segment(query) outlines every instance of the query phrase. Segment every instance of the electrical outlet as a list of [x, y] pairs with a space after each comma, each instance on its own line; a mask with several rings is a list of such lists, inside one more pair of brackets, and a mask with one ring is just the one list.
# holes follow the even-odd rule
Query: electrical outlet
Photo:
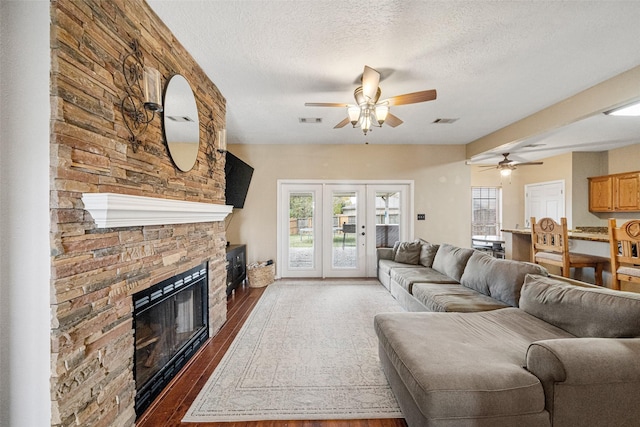
[[417, 214], [417, 220], [425, 220], [426, 218], [426, 214]]

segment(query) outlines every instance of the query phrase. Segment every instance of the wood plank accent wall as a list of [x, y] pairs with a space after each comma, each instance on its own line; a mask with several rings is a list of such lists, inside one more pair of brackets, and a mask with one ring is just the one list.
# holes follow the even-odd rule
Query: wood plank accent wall
[[134, 153], [120, 112], [120, 103], [125, 93], [122, 63], [132, 40], [138, 39], [146, 65], [159, 69], [163, 77], [163, 88], [170, 76], [179, 72], [187, 78], [195, 92], [201, 125], [201, 142], [207, 140], [205, 124], [213, 115], [217, 129], [225, 126], [226, 100], [190, 55], [143, 0], [59, 0], [51, 2], [51, 134], [50, 138], [51, 290], [51, 370], [52, 426], [130, 426], [135, 424], [133, 364], [132, 294], [208, 260], [210, 277], [209, 296], [211, 333], [217, 332], [226, 319], [226, 279], [224, 222], [97, 229], [89, 213], [84, 210], [81, 198], [82, 192], [108, 192], [224, 204], [224, 161], [217, 162], [211, 174], [202, 142], [193, 171], [181, 173], [170, 160], [161, 129], [161, 119], [157, 116], [141, 139], [143, 146]]

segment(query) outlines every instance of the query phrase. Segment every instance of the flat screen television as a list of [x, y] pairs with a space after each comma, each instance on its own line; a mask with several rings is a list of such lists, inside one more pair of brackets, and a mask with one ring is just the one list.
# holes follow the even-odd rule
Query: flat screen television
[[225, 195], [227, 204], [239, 209], [243, 208], [251, 180], [254, 168], [249, 165], [228, 151], [226, 154], [226, 163], [225, 170], [226, 182]]

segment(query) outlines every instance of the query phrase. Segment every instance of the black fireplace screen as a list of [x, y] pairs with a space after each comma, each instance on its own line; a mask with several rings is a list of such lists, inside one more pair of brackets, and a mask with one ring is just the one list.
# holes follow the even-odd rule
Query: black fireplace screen
[[153, 400], [179, 371], [208, 337], [207, 273], [208, 267], [206, 263], [161, 282], [133, 296], [135, 349], [134, 356], [134, 374], [136, 386], [136, 412], [139, 417]]

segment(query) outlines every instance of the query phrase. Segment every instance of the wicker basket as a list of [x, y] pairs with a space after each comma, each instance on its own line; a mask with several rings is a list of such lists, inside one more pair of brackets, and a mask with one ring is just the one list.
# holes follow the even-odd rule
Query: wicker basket
[[250, 265], [248, 268], [248, 277], [249, 287], [254, 288], [259, 288], [264, 287], [274, 282], [275, 278], [275, 264], [265, 265], [261, 263], [255, 265]]

